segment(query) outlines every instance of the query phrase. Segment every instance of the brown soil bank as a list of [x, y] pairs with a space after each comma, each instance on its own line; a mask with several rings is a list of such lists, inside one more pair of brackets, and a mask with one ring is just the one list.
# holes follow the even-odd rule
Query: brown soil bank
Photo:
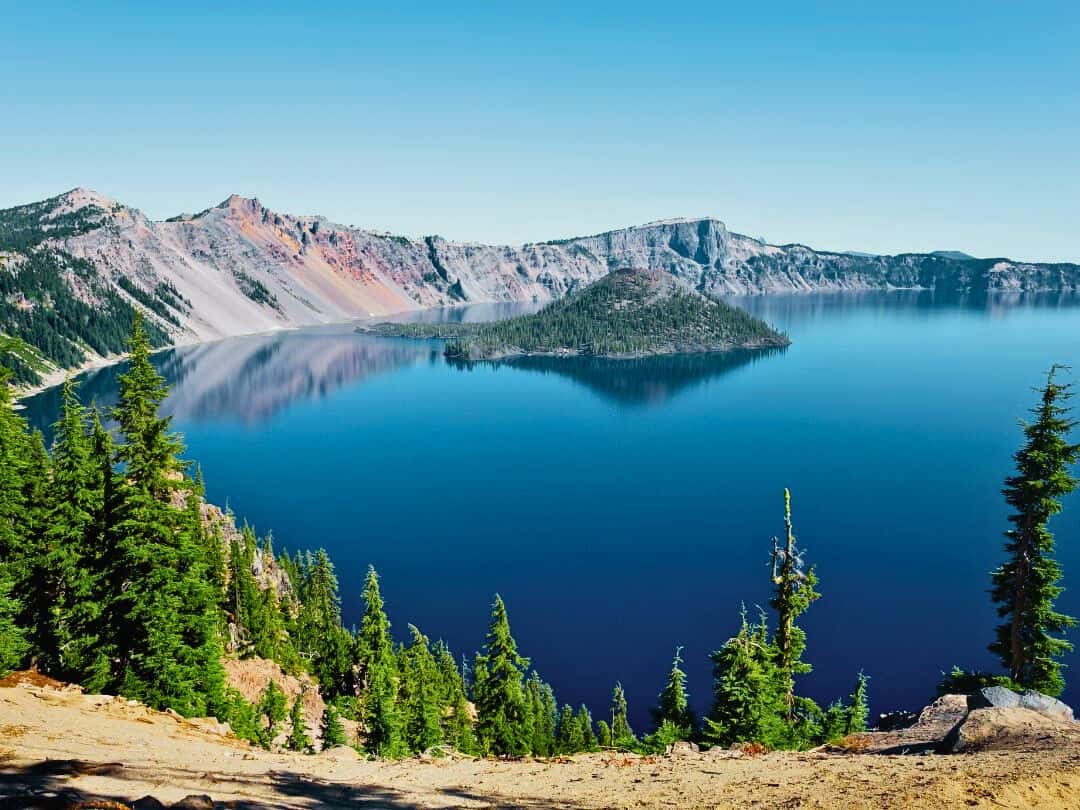
[[[951, 755], [932, 754], [913, 737], [911, 749], [924, 753], [903, 755], [841, 752], [779, 753], [751, 756], [729, 751], [683, 751], [659, 758], [596, 754], [555, 761], [494, 762], [459, 759], [365, 762], [347, 748], [312, 756], [270, 754], [231, 738], [213, 722], [187, 720], [107, 696], [90, 696], [48, 685], [24, 684], [0, 689], [0, 808], [152, 807], [321, 808], [642, 808], [970, 808], [1080, 808], [1080, 730], [1058, 724], [1051, 735], [1040, 735], [1027, 728], [1019, 746]], [[905, 750], [906, 742], [895, 731], [887, 740], [870, 733], [851, 746], [866, 750]]]

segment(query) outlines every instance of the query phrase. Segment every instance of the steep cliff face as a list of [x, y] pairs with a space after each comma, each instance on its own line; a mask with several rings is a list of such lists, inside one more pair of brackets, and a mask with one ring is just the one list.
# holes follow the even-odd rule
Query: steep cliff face
[[[87, 189], [76, 189], [49, 200], [0, 212], [0, 275], [6, 293], [0, 309], [0, 332], [42, 349], [50, 320], [41, 316], [57, 302], [57, 290], [68, 290], [73, 301], [107, 309], [122, 321], [125, 306], [139, 308], [172, 342], [183, 343], [467, 302], [548, 301], [601, 277], [616, 266], [666, 271], [713, 295], [798, 291], [920, 287], [964, 291], [1064, 291], [1080, 289], [1080, 265], [1025, 263], [1002, 259], [974, 259], [950, 252], [880, 256], [825, 252], [798, 245], [773, 245], [732, 232], [716, 219], [667, 220], [591, 236], [511, 247], [452, 242], [436, 236], [415, 239], [344, 227], [317, 216], [294, 216], [271, 211], [256, 200], [234, 196], [202, 212], [155, 223], [136, 210]], [[71, 366], [70, 358], [54, 345], [46, 351], [45, 359]], [[82, 315], [77, 310], [67, 318], [74, 324]], [[25, 268], [38, 268], [32, 280]]]

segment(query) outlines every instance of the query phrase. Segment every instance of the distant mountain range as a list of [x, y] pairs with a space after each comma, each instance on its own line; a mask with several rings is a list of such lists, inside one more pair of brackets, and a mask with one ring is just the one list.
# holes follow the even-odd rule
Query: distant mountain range
[[436, 235], [417, 239], [336, 225], [321, 217], [276, 213], [255, 200], [234, 196], [205, 211], [160, 222], [91, 190], [79, 188], [45, 201], [0, 211], [0, 349], [22, 383], [32, 382], [56, 368], [120, 351], [133, 309], [145, 312], [159, 343], [191, 343], [224, 337], [468, 302], [547, 301], [594, 280], [619, 266], [669, 271], [705, 294], [718, 295], [788, 291], [928, 288], [954, 292], [1080, 290], [1080, 265], [1021, 262], [1009, 259], [976, 259], [954, 251], [886, 256], [820, 251], [799, 244], [777, 245], [728, 231], [722, 222], [712, 218], [667, 220], [591, 236], [514, 246], [450, 242]]

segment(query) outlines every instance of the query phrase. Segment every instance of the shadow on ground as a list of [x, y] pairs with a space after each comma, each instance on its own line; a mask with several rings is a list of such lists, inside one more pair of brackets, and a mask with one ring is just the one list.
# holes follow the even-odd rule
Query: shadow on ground
[[[433, 807], [477, 807], [493, 810], [537, 810], [548, 809], [575, 810], [579, 805], [547, 799], [528, 799], [476, 793], [464, 788], [430, 788], [424, 795], [410, 795], [388, 786], [331, 781], [294, 772], [275, 771], [243, 776], [210, 772], [199, 773], [175, 768], [132, 768], [119, 763], [93, 763], [77, 760], [53, 760], [26, 766], [0, 766], [0, 810], [148, 810], [152, 808], [181, 807], [187, 810], [205, 810], [212, 805], [187, 800], [172, 805], [159, 803], [143, 794], [144, 785], [152, 784], [176, 788], [194, 797], [210, 796], [213, 800], [212, 807], [239, 810], [358, 808], [362, 810], [416, 810]], [[129, 792], [118, 785], [105, 794], [82, 789], [77, 782], [84, 777], [100, 777], [119, 782], [139, 783]], [[199, 785], [188, 784], [198, 779]]]

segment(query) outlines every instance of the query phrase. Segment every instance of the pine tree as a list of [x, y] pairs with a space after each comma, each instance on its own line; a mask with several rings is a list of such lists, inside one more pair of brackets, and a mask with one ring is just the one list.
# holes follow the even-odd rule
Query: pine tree
[[256, 714], [261, 719], [260, 736], [263, 747], [269, 748], [278, 735], [281, 723], [287, 716], [287, 702], [285, 694], [272, 679], [267, 685], [256, 707]]
[[526, 697], [528, 709], [531, 719], [532, 735], [531, 748], [533, 755], [541, 757], [551, 757], [555, 751], [557, 720], [556, 700], [550, 685], [542, 682], [537, 672], [533, 671], [526, 682]]
[[1076, 624], [1076, 619], [1055, 610], [1054, 603], [1061, 592], [1062, 569], [1054, 557], [1054, 538], [1047, 526], [1049, 519], [1062, 510], [1060, 498], [1074, 491], [1078, 483], [1068, 469], [1080, 459], [1080, 445], [1070, 443], [1067, 438], [1076, 424], [1067, 405], [1073, 394], [1071, 384], [1059, 384], [1055, 378], [1060, 366], [1050, 368], [1040, 402], [1033, 410], [1035, 421], [1023, 425], [1025, 444], [1015, 455], [1017, 473], [1006, 479], [1003, 495], [1014, 512], [1008, 517], [1013, 527], [1006, 532], [1007, 560], [993, 574], [992, 596], [1004, 621], [998, 628], [990, 650], [998, 655], [1015, 683], [1056, 697], [1065, 689], [1060, 657], [1072, 650], [1072, 644], [1057, 636]]
[[597, 721], [597, 732], [598, 744], [602, 749], [611, 748], [613, 745], [612, 735], [610, 725], [604, 720]]
[[815, 589], [817, 579], [814, 569], [805, 570], [801, 552], [797, 546], [792, 524], [790, 491], [785, 488], [785, 542], [782, 547], [774, 537], [772, 557], [772, 578], [775, 592], [769, 603], [778, 613], [777, 631], [775, 636], [776, 664], [785, 681], [785, 702], [787, 723], [794, 724], [796, 701], [794, 691], [794, 675], [810, 673], [812, 667], [801, 660], [806, 646], [805, 632], [796, 624], [797, 620], [820, 595]]
[[339, 746], [344, 746], [348, 744], [346, 733], [338, 712], [332, 704], [327, 704], [324, 710], [320, 726], [320, 733], [322, 740], [322, 751]]
[[854, 690], [850, 697], [845, 726], [845, 734], [861, 733], [867, 731], [869, 712], [867, 691], [868, 677], [861, 671], [858, 676]]
[[616, 683], [613, 691], [611, 705], [611, 717], [610, 732], [613, 746], [622, 749], [634, 749], [637, 745], [638, 741], [628, 721], [628, 706], [625, 694], [621, 683]]
[[506, 608], [500, 596], [496, 595], [484, 648], [476, 660], [474, 691], [480, 740], [486, 753], [502, 757], [520, 757], [529, 753], [532, 733], [524, 695], [523, 680], [529, 661], [518, 653], [517, 645], [511, 634]]
[[341, 614], [338, 581], [332, 562], [324, 549], [319, 549], [308, 566], [298, 622], [298, 648], [309, 656], [312, 668], [319, 680], [324, 694], [332, 696], [345, 694], [351, 691], [351, 650], [353, 642], [348, 632], [341, 627]]
[[390, 632], [390, 623], [385, 611], [379, 585], [379, 579], [374, 567], [369, 567], [363, 594], [365, 609], [356, 643], [358, 663], [361, 673], [363, 707], [362, 712], [366, 750], [375, 756], [393, 758], [404, 756], [407, 750], [404, 723], [397, 705], [398, 675]]
[[667, 682], [659, 695], [658, 705], [650, 711], [658, 729], [666, 723], [670, 724], [672, 728], [666, 736], [674, 735], [675, 739], [670, 740], [668, 744], [677, 740], [690, 740], [696, 731], [696, 724], [686, 691], [686, 674], [681, 669], [681, 647], [677, 647]]
[[441, 720], [442, 713], [439, 698], [439, 675], [435, 659], [431, 652], [428, 639], [415, 626], [409, 624], [411, 642], [402, 652], [402, 667], [401, 700], [404, 710], [406, 743], [412, 752], [423, 752], [443, 742]]
[[564, 704], [558, 717], [555, 748], [557, 753], [563, 755], [576, 753], [583, 750], [584, 740], [581, 726], [574, 714], [572, 707], [568, 704]]
[[770, 642], [764, 618], [751, 625], [743, 610], [740, 631], [711, 656], [714, 666], [714, 696], [712, 708], [704, 723], [703, 736], [711, 743], [725, 746], [738, 742], [757, 742], [773, 747], [784, 747], [790, 734], [785, 719], [786, 708], [786, 678], [781, 677], [775, 662], [775, 652]]
[[74, 383], [69, 379], [63, 386], [61, 416], [55, 427], [52, 476], [48, 485], [46, 527], [34, 549], [29, 567], [32, 586], [27, 592], [28, 625], [34, 629], [31, 639], [39, 667], [61, 679], [80, 682], [88, 672], [96, 670], [93, 661], [100, 649], [95, 623], [100, 614], [98, 560], [101, 540], [98, 521], [104, 493], [99, 484], [99, 469], [93, 457], [86, 412], [77, 399]]
[[16, 593], [16, 586], [27, 582], [25, 563], [29, 549], [26, 535], [24, 473], [29, 462], [26, 422], [13, 411], [9, 382], [10, 374], [6, 369], [0, 368], [0, 674], [22, 666], [29, 647], [22, 621], [23, 607]]
[[598, 740], [593, 727], [593, 722], [591, 714], [584, 704], [579, 707], [575, 720], [579, 728], [579, 733], [581, 740], [581, 746], [580, 750], [590, 752], [598, 750]]
[[190, 497], [191, 484], [178, 457], [183, 445], [170, 430], [170, 419], [157, 414], [169, 388], [150, 362], [150, 343], [137, 316], [132, 331], [129, 371], [120, 377], [120, 398], [114, 413], [125, 441], [116, 454], [125, 467], [118, 485], [108, 541], [109, 572], [114, 603], [110, 608], [118, 659], [115, 681], [120, 693], [159, 708], [170, 707], [184, 715], [203, 715], [224, 710], [224, 682], [216, 605], [217, 599], [208, 582], [203, 531], [178, 504]]
[[290, 722], [290, 733], [285, 744], [289, 750], [309, 753], [313, 752], [313, 744], [311, 739], [308, 735], [303, 714], [303, 708], [302, 704], [303, 694], [297, 696], [292, 705], [289, 716]]

